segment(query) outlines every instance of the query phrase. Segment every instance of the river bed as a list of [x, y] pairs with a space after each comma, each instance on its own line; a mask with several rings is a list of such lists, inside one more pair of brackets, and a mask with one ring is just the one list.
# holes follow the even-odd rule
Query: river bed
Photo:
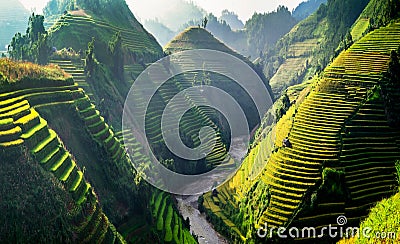
[[[225, 244], [229, 243], [227, 239], [214, 230], [212, 224], [207, 221], [204, 213], [200, 213], [198, 209], [198, 199], [200, 195], [196, 195], [192, 196], [175, 196], [178, 203], [178, 208], [185, 220], [189, 216], [190, 224], [190, 231], [194, 234], [198, 236], [198, 240], [200, 244]], [[231, 153], [230, 155], [236, 160], [241, 161], [247, 151], [247, 145], [243, 144], [244, 138], [234, 138], [233, 141], [236, 142], [232, 144]], [[218, 175], [213, 176], [218, 178]]]

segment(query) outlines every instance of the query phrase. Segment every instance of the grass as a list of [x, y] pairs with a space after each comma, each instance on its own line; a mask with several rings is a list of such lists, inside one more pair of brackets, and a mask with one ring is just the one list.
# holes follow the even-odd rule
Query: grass
[[339, 242], [340, 243], [397, 243], [400, 239], [400, 193], [397, 194], [387, 199], [384, 199], [371, 209], [371, 211], [366, 219], [361, 223], [360, 227], [361, 231], [363, 229], [369, 228], [370, 232], [368, 234], [370, 237], [365, 236], [361, 234], [360, 237], [356, 237], [349, 239], [344, 239]]
[[164, 241], [168, 242], [172, 241], [173, 235], [171, 227], [172, 227], [171, 222], [172, 224], [173, 210], [172, 205], [169, 205], [168, 208], [165, 221], [165, 236]]
[[167, 198], [163, 198], [162, 204], [160, 209], [158, 213], [157, 214], [157, 229], [158, 231], [162, 231], [164, 228], [164, 213], [166, 206], [167, 202]]
[[40, 66], [29, 62], [17, 62], [4, 58], [0, 58], [0, 72], [4, 74], [7, 78], [8, 83], [14, 83], [24, 78], [28, 77], [31, 79], [40, 79], [59, 80], [63, 80], [71, 77], [68, 75], [64, 71], [53, 65], [44, 66]]

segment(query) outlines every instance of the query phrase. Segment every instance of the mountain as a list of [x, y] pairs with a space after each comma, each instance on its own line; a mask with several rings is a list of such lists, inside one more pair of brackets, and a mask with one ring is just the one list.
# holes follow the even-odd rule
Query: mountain
[[352, 27], [351, 33], [353, 40], [357, 40], [372, 30], [386, 25], [393, 19], [398, 18], [400, 10], [399, 4], [395, 1], [387, 1], [389, 0], [381, 1], [371, 0], [368, 4]]
[[[127, 1], [133, 11], [140, 19], [143, 23], [147, 20], [156, 20], [166, 26], [171, 30], [175, 32], [179, 32], [184, 24], [190, 21], [204, 18], [206, 14], [205, 10], [198, 6], [193, 1], [179, 0], [171, 0], [167, 2], [162, 2], [155, 0], [149, 0], [144, 4], [136, 4], [136, 1], [132, 0]], [[154, 8], [155, 5], [158, 8]]]
[[[372, 206], [383, 198], [389, 197], [398, 191], [397, 162], [400, 157], [399, 143], [400, 133], [399, 127], [393, 123], [393, 117], [391, 112], [399, 101], [396, 97], [400, 90], [397, 82], [387, 77], [395, 77], [398, 63], [394, 53], [400, 46], [400, 22], [397, 18], [388, 24], [367, 34], [338, 55], [321, 74], [314, 77], [306, 84], [290, 87], [285, 93], [290, 99], [290, 105], [286, 112], [273, 128], [261, 126], [238, 173], [229, 181], [217, 189], [218, 194], [207, 193], [200, 201], [206, 213], [216, 226], [221, 231], [233, 241], [242, 242], [255, 242], [280, 241], [277, 236], [261, 238], [256, 235], [258, 229], [284, 227], [288, 229], [295, 226], [299, 229], [313, 227], [318, 231], [338, 222], [338, 216], [346, 216], [347, 226], [357, 226]], [[292, 146], [283, 146], [282, 142], [287, 136]], [[298, 241], [313, 242], [312, 236]], [[336, 241], [328, 238], [319, 240], [328, 242]]]
[[[15, 154], [9, 154], [3, 147], [13, 146], [18, 153], [27, 146], [28, 150], [20, 160], [28, 163], [31, 157], [34, 163], [43, 168], [45, 174], [55, 176], [44, 179], [51, 185], [58, 184], [54, 191], [61, 187], [65, 192], [58, 193], [54, 192], [54, 196], [67, 195], [66, 199], [52, 199], [48, 194], [42, 199], [50, 203], [57, 201], [58, 206], [66, 205], [66, 215], [59, 218], [66, 223], [60, 227], [61, 235], [50, 224], [48, 235], [78, 242], [85, 241], [125, 242], [158, 242], [162, 240], [179, 243], [184, 242], [195, 243], [195, 238], [189, 233], [189, 227], [178, 212], [170, 194], [163, 193], [151, 187], [137, 176], [131, 160], [126, 154], [124, 145], [129, 143], [136, 145], [133, 160], [143, 162], [149, 161], [135, 135], [121, 131], [122, 109], [134, 75], [142, 72], [147, 65], [164, 56], [163, 51], [153, 36], [148, 33], [132, 14], [124, 1], [70, 1], [66, 10], [59, 9], [51, 10], [57, 15], [51, 16], [55, 23], [48, 31], [50, 45], [54, 47], [50, 59], [50, 66], [41, 68], [28, 63], [18, 63], [10, 62], [10, 68], [1, 71], [0, 93], [3, 98], [1, 103], [5, 126], [1, 126], [1, 158], [11, 159]], [[30, 232], [16, 230], [21, 241], [26, 242]], [[59, 74], [68, 78], [63, 84], [58, 76], [42, 77], [42, 74]], [[46, 236], [36, 238], [39, 242], [47, 240]], [[65, 1], [56, 1], [56, 6], [65, 4]], [[22, 198], [34, 205], [33, 199]], [[24, 191], [30, 190], [21, 182]], [[9, 219], [2, 223], [7, 223], [13, 219], [8, 215]], [[21, 223], [31, 223], [21, 218]], [[123, 142], [123, 135], [130, 140]], [[13, 240], [13, 235], [5, 239]], [[34, 193], [41, 189], [33, 188]], [[76, 206], [69, 199], [76, 201]], [[18, 72], [23, 73], [15, 78]], [[172, 220], [175, 225], [170, 227]]]
[[160, 44], [161, 46], [165, 46], [176, 34], [176, 33], [163, 24], [161, 23], [157, 20], [146, 20], [144, 23], [145, 28], [151, 33], [152, 33]]
[[322, 4], [324, 4], [328, 1], [326, 0], [309, 0], [299, 4], [294, 10], [292, 14], [294, 18], [295, 18], [299, 21], [300, 21], [306, 18], [316, 11], [320, 6]]
[[[316, 12], [292, 28], [282, 39], [277, 42], [276, 46], [266, 52], [262, 53], [261, 62], [264, 67], [264, 72], [270, 83], [275, 96], [279, 97], [282, 91], [291, 85], [295, 85], [307, 80], [315, 74], [323, 70], [331, 60], [352, 43], [352, 38], [350, 32], [352, 26], [360, 15], [369, 2], [368, 0], [350, 1], [346, 0], [332, 1], [327, 1], [327, 4], [322, 4]], [[337, 11], [343, 13], [342, 15], [337, 15]]]
[[[261, 72], [256, 66], [247, 59], [230, 48], [213, 36], [210, 32], [203, 28], [195, 27], [190, 27], [178, 35], [166, 45], [164, 49], [167, 54], [176, 53], [182, 51], [198, 49], [203, 49], [214, 50], [224, 52], [234, 56], [240, 59], [252, 67], [254, 71], [260, 75], [267, 89], [270, 89], [268, 84]], [[227, 79], [216, 74], [211, 74], [211, 84], [216, 86], [226, 91], [230, 94], [234, 94], [236, 99], [242, 107], [243, 107], [249, 122], [249, 126], [252, 130], [260, 121], [260, 118], [258, 118], [257, 111], [248, 94], [235, 82], [229, 79]]]
[[256, 13], [246, 22], [245, 26], [246, 34], [247, 34], [248, 50], [249, 55], [254, 59], [257, 59], [262, 53], [266, 52], [271, 48], [275, 46], [276, 42], [280, 39], [292, 29], [297, 23], [287, 8], [283, 6], [279, 6], [276, 11], [271, 12], [262, 14]]
[[13, 36], [18, 32], [23, 33], [25, 32], [29, 17], [29, 11], [25, 9], [25, 7], [17, 0], [11, 0], [9, 1], [3, 1], [1, 5], [0, 12], [0, 51], [6, 51], [7, 47], [10, 43]]
[[[27, 63], [18, 63], [5, 59], [0, 59], [0, 72], [2, 76], [0, 91], [1, 100], [0, 125], [0, 147], [1, 163], [4, 168], [1, 179], [3, 184], [1, 189], [5, 197], [1, 203], [2, 215], [1, 240], [29, 242], [27, 241], [74, 242], [101, 240], [112, 243], [125, 242], [106, 215], [104, 209], [114, 204], [126, 202], [112, 193], [120, 187], [110, 181], [111, 175], [101, 176], [97, 171], [110, 167], [121, 171], [121, 163], [105, 157], [112, 154], [101, 146], [105, 139], [95, 139], [81, 116], [78, 104], [85, 99], [85, 93], [76, 86], [71, 77], [61, 70], [53, 66], [44, 67]], [[115, 140], [104, 120], [100, 126], [107, 127], [101, 138], [107, 134], [113, 142], [114, 151], [120, 151], [115, 157], [122, 160], [123, 155], [119, 142]], [[70, 147], [75, 139], [88, 146], [88, 149], [76, 142], [75, 147]], [[110, 184], [97, 184], [101, 180]], [[95, 107], [91, 107], [92, 112], [96, 113]], [[8, 172], [15, 177], [5, 176]], [[96, 184], [96, 192], [91, 184]], [[126, 206], [126, 212], [131, 208]], [[119, 216], [114, 212], [113, 217]], [[70, 150], [75, 151], [73, 156]]]
[[230, 26], [232, 30], [240, 30], [244, 28], [244, 23], [239, 19], [237, 14], [235, 12], [231, 12], [228, 10], [223, 10], [220, 17], [219, 18], [220, 21], [224, 21]]
[[[335, 222], [338, 216], [343, 215], [347, 217], [349, 226], [357, 226], [370, 207], [382, 198], [390, 196], [395, 192], [398, 186], [395, 163], [400, 158], [398, 141], [400, 134], [399, 127], [390, 126], [384, 98], [376, 87], [380, 85], [380, 77], [387, 70], [391, 51], [397, 49], [400, 44], [400, 38], [389, 38], [389, 36], [400, 32], [400, 24], [398, 20], [388, 26], [376, 30], [367, 35], [337, 57], [321, 76], [316, 78], [308, 88], [298, 96], [292, 106], [277, 124], [275, 146], [269, 158], [267, 149], [269, 130], [261, 129], [239, 172], [243, 172], [235, 176], [218, 190], [218, 198], [209, 194], [204, 195], [203, 206], [211, 219], [219, 219], [219, 228], [234, 240], [257, 239], [257, 229], [267, 223], [269, 227], [315, 227], [319, 230], [323, 227]], [[281, 142], [287, 135], [293, 147], [282, 147]], [[261, 168], [258, 174], [252, 170]]]

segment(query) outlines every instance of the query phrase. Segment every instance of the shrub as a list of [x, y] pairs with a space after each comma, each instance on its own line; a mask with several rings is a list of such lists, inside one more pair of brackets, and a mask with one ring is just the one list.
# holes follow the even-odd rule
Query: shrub
[[322, 194], [333, 199], [341, 198], [345, 198], [346, 194], [345, 188], [345, 179], [344, 177], [345, 175], [344, 171], [335, 169], [333, 168], [326, 168], [323, 170], [322, 177], [322, 184], [318, 191], [322, 193]]
[[8, 84], [8, 80], [6, 76], [0, 71], [0, 86], [2, 86]]

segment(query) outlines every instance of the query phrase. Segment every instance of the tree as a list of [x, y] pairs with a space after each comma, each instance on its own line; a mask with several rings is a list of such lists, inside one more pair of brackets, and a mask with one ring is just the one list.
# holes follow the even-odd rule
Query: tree
[[49, 44], [48, 43], [48, 35], [46, 34], [40, 34], [39, 33], [37, 42], [35, 44], [36, 53], [35, 58], [35, 62], [41, 65], [44, 65], [48, 63], [48, 58], [50, 54], [51, 50], [51, 48]]
[[352, 46], [354, 42], [353, 41], [352, 35], [351, 34], [349, 30], [348, 33], [346, 35], [344, 43], [345, 47], [345, 51], [346, 50]]
[[44, 16], [40, 15], [36, 15], [33, 13], [31, 17], [29, 19], [29, 25], [27, 30], [27, 34], [29, 39], [31, 42], [32, 43], [38, 41], [40, 35], [43, 34], [47, 34], [47, 33], [44, 27]]
[[121, 32], [117, 32], [112, 38], [108, 45], [109, 45], [109, 51], [111, 54], [112, 60], [112, 64], [113, 68], [112, 69], [114, 74], [119, 80], [123, 80], [124, 78], [124, 63], [123, 56], [122, 43], [122, 39]]
[[397, 51], [391, 51], [390, 58], [388, 70], [382, 76], [380, 83], [380, 87], [381, 87], [380, 91], [384, 101], [385, 107], [385, 111], [388, 122], [390, 126], [400, 127], [400, 117], [398, 116], [400, 112], [400, 98], [398, 95], [400, 92], [400, 46]]
[[44, 16], [40, 15], [35, 15], [34, 13], [30, 16], [27, 30], [25, 36], [20, 33], [15, 34], [8, 48], [8, 50], [10, 57], [16, 60], [25, 60], [41, 64], [45, 64], [48, 62], [48, 58], [50, 54], [50, 47], [48, 43], [48, 35], [43, 25], [44, 21]]
[[91, 42], [88, 43], [88, 49], [86, 50], [85, 65], [85, 73], [89, 78], [92, 77], [94, 69], [95, 64], [95, 60], [94, 49], [95, 38], [93, 37]]

